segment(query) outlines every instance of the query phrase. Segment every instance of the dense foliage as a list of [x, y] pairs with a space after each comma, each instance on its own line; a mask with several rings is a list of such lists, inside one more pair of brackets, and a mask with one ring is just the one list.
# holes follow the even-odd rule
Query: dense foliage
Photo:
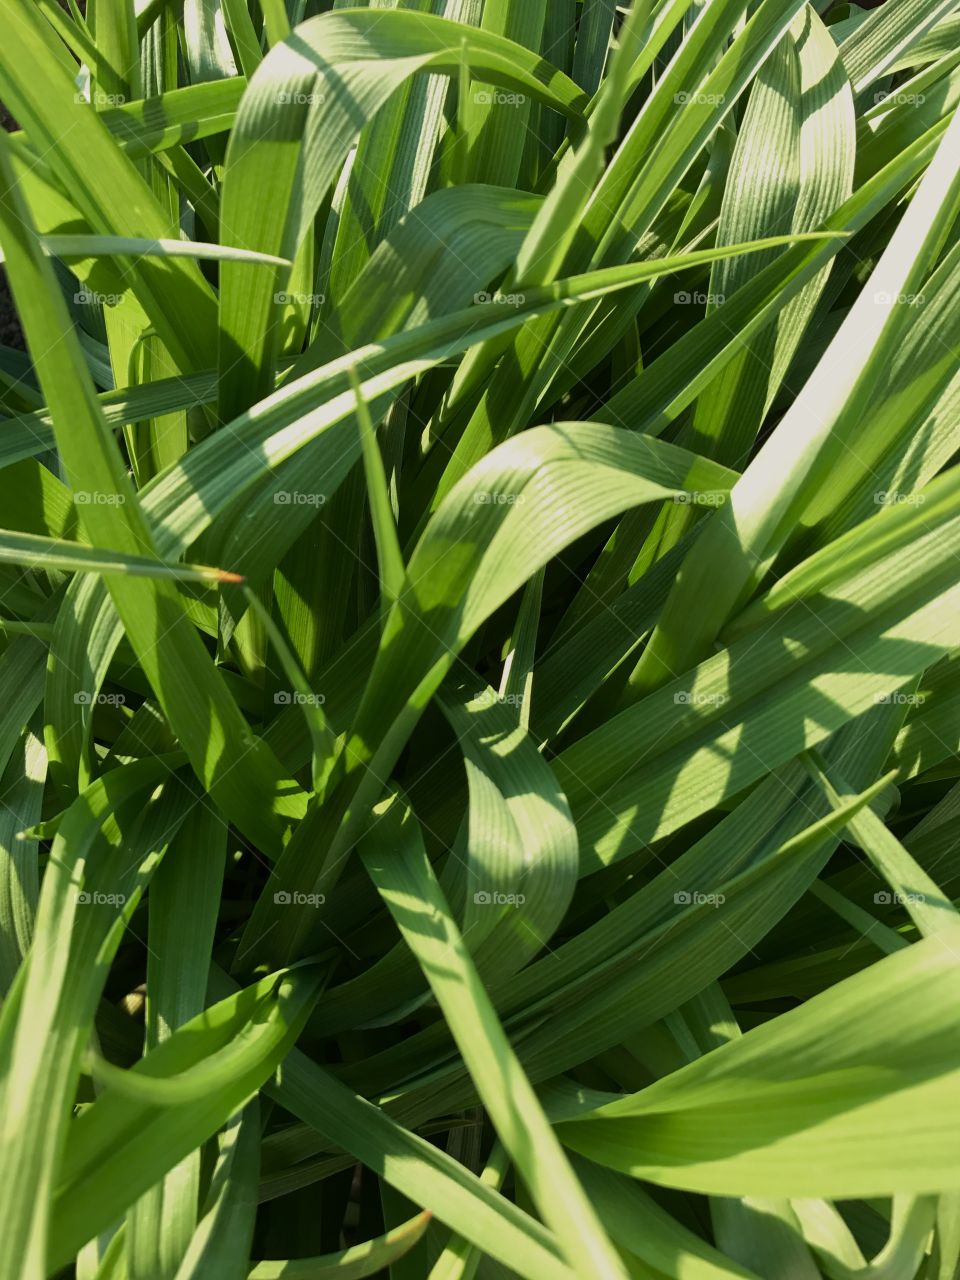
[[893, 0], [878, 7], [814, 0], [228, 0], [0, 0], [0, 246], [25, 351], [0, 346], [0, 1059], [0, 1280], [265, 1280], [388, 1276], [393, 1280], [956, 1280], [960, 1273], [960, 572], [960, 0]]

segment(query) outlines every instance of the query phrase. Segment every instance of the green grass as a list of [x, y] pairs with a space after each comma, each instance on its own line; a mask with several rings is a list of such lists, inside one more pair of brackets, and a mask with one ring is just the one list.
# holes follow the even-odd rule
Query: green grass
[[960, 462], [960, 0], [890, 0], [878, 6], [803, 0], [269, 0], [0, 0], [0, 100], [16, 123], [0, 136], [0, 249], [27, 353], [0, 346], [0, 1280], [499, 1280], [959, 1280], [960, 1246]]

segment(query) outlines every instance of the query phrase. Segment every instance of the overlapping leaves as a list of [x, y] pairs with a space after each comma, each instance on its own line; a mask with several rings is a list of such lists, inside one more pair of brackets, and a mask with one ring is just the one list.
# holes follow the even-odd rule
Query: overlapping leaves
[[2, 1151], [0, 1280], [230, 1280], [389, 1275], [391, 1280], [526, 1277], [955, 1280], [960, 1259], [957, 1165], [957, 758], [960, 747], [959, 119], [957, 0], [900, 0], [873, 7], [785, 0], [407, 0], [53, 4], [1, 0], [0, 98], [15, 121], [0, 139], [0, 249], [26, 351], [0, 346], [0, 774], [0, 1028]]

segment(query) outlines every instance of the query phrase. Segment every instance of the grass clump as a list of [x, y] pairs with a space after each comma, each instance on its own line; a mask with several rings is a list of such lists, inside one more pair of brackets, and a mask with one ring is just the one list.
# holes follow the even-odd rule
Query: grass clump
[[0, 690], [0, 1050], [3, 1066], [0, 1280], [220, 1280], [384, 1276], [397, 1280], [721, 1280], [955, 1280], [960, 1273], [960, 969], [958, 798], [960, 166], [958, 0], [899, 0], [870, 9], [826, 0], [388, 0], [352, 7], [316, 0], [1, 2], [0, 98], [13, 125], [0, 136], [0, 247], [25, 350], [0, 346]]

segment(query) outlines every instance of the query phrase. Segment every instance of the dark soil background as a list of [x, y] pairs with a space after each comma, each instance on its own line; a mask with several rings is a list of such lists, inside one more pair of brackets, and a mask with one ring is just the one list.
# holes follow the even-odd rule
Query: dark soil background
[[[0, 344], [21, 350], [25, 350], [21, 329], [15, 313], [3, 270], [0, 267]], [[16, 123], [6, 109], [0, 103], [0, 123], [4, 129], [11, 131], [16, 128]]]

